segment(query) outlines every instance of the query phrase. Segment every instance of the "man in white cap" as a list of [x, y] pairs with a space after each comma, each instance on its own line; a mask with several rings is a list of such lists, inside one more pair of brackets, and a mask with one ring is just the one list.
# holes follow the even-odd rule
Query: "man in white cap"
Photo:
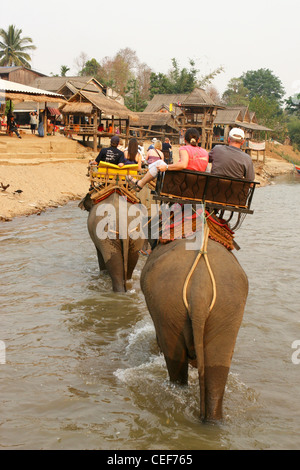
[[244, 178], [253, 182], [255, 178], [255, 173], [251, 157], [241, 150], [241, 148], [245, 141], [244, 131], [239, 128], [234, 128], [230, 130], [228, 140], [228, 145], [216, 145], [209, 153], [209, 161], [211, 164], [211, 174], [238, 178]]

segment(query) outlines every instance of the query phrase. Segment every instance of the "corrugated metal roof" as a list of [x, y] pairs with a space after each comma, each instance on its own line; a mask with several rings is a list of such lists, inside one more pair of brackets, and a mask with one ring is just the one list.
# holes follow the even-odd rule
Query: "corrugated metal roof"
[[0, 91], [10, 93], [20, 93], [36, 95], [43, 95], [56, 97], [60, 97], [64, 98], [63, 95], [62, 95], [52, 92], [32, 87], [18, 83], [2, 79], [0, 79]]

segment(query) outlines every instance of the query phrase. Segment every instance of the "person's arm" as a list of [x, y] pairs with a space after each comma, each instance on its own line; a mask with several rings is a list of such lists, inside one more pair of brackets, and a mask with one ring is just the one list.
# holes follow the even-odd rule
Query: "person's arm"
[[179, 160], [177, 163], [173, 163], [169, 165], [161, 165], [161, 166], [157, 168], [161, 171], [169, 170], [173, 171], [178, 170], [182, 170], [187, 168], [189, 160], [189, 157], [187, 151], [182, 149], [182, 150], [179, 151]]
[[138, 171], [141, 171], [142, 157], [143, 156], [139, 153], [138, 152], [137, 157]]
[[[105, 149], [101, 149], [101, 150], [95, 160], [98, 165], [99, 163], [103, 157], [104, 153], [103, 150]], [[105, 161], [105, 158], [104, 159]]]

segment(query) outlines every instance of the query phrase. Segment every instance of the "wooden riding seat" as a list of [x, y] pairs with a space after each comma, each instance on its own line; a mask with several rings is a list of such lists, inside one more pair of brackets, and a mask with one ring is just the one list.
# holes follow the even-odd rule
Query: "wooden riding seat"
[[162, 202], [197, 203], [203, 203], [208, 207], [214, 209], [228, 210], [233, 212], [254, 213], [250, 208], [253, 195], [257, 182], [248, 181], [244, 179], [233, 178], [213, 175], [205, 172], [199, 172], [188, 170], [182, 170], [180, 171], [170, 171], [160, 172], [157, 179], [155, 191], [153, 191], [153, 198]]

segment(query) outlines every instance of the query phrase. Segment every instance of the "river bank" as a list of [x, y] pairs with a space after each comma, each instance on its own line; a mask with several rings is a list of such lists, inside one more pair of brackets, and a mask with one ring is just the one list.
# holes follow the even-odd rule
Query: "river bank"
[[[48, 137], [47, 144], [50, 148], [46, 151], [39, 146], [39, 153], [29, 153], [37, 150], [31, 146], [42, 145], [29, 135], [23, 140], [13, 139], [7, 143], [11, 146], [10, 153], [1, 152], [0, 159], [0, 185], [5, 186], [9, 185], [5, 191], [0, 187], [0, 221], [9, 221], [16, 217], [38, 214], [50, 207], [57, 207], [65, 204], [72, 200], [80, 200], [87, 192], [89, 188], [89, 179], [87, 175], [88, 162], [96, 156], [90, 149], [85, 149], [79, 144], [58, 136], [52, 138]], [[293, 172], [293, 165], [289, 163], [270, 148], [266, 155], [265, 163], [254, 161], [256, 180], [260, 183], [259, 187], [269, 184], [273, 178], [279, 175]], [[173, 146], [174, 160], [178, 158], [179, 145]], [[62, 145], [66, 150], [66, 145], [70, 146], [69, 153], [62, 153]], [[289, 146], [280, 146], [285, 150], [292, 151]], [[144, 149], [149, 145], [146, 141]], [[20, 153], [25, 151], [27, 145], [27, 153]], [[5, 138], [1, 138], [2, 144]], [[71, 149], [71, 145], [77, 145]]]

